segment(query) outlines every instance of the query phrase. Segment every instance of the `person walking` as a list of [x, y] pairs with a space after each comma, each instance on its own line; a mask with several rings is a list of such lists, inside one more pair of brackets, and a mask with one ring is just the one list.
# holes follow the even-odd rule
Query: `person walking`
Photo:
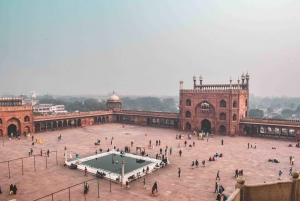
[[172, 147], [170, 147], [170, 156], [172, 153]]
[[155, 186], [153, 185], [151, 193], [152, 196], [156, 195], [155, 194]]
[[155, 180], [154, 186], [157, 193], [158, 193], [158, 189], [157, 182]]
[[160, 146], [161, 142], [159, 139], [159, 144]]
[[146, 189], [146, 182], [144, 177], [143, 183], [144, 187], [142, 188]]
[[217, 201], [221, 201], [221, 194], [219, 192], [216, 199]]
[[29, 147], [28, 153], [30, 157], [31, 154], [31, 149]]
[[50, 152], [48, 148], [47, 153], [47, 157], [51, 156], [50, 155]]
[[237, 179], [238, 175], [238, 169], [236, 169], [235, 172], [235, 176]]
[[30, 153], [31, 151], [31, 155], [33, 155], [33, 149], [31, 147]]
[[249, 142], [248, 144], [248, 150], [249, 148]]
[[160, 148], [160, 154], [162, 154], [162, 148]]
[[216, 176], [216, 180], [219, 179], [220, 181], [219, 169]]
[[290, 156], [290, 164], [292, 164], [292, 156]]
[[203, 159], [202, 164], [205, 168], [205, 160], [204, 161]]
[[256, 149], [256, 142], [254, 145], [254, 149]]
[[222, 138], [221, 142], [222, 146], [224, 144], [224, 140]]
[[279, 174], [279, 179], [277, 180], [282, 180], [282, 171], [280, 169]]
[[195, 147], [195, 142], [193, 140], [193, 147]]
[[34, 141], [34, 136], [32, 135], [31, 139], [32, 137], [32, 141]]
[[215, 189], [214, 193], [216, 193], [217, 192], [218, 194], [218, 184], [219, 183], [215, 182]]
[[40, 155], [42, 156], [43, 152], [42, 153], [42, 148], [40, 151]]
[[195, 163], [196, 167], [197, 169], [199, 165], [199, 164], [198, 160], [196, 159]]
[[187, 141], [184, 142], [186, 148]]
[[180, 177], [181, 171], [180, 166], [178, 169], [178, 177]]
[[294, 157], [292, 157], [292, 166], [294, 163]]
[[192, 161], [192, 166], [191, 164], [193, 170], [194, 168], [194, 161]]
[[89, 190], [89, 186], [88, 183], [85, 183], [84, 188], [84, 194], [87, 194]]
[[[70, 151], [70, 161], [72, 158], [72, 153]], [[97, 153], [97, 150], [96, 151]]]
[[292, 166], [289, 171], [289, 175], [293, 176], [292, 175]]
[[181, 149], [179, 152], [180, 158], [182, 154], [182, 153]]
[[85, 166], [84, 175], [85, 176], [87, 176], [87, 172], [88, 172], [86, 167]]

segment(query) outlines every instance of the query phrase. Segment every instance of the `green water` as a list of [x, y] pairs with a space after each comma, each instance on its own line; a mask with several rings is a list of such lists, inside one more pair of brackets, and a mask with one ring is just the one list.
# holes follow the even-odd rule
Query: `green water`
[[[95, 168], [99, 168], [104, 170], [111, 171], [115, 171], [115, 174], [116, 173], [121, 174], [120, 169], [122, 165], [122, 161], [123, 159], [125, 163], [124, 170], [124, 174], [125, 174], [132, 171], [147, 165], [151, 164], [152, 162], [141, 160], [129, 157], [126, 156], [122, 157], [119, 155], [110, 154], [110, 155], [103, 156], [96, 159], [89, 160], [82, 163], [83, 165], [85, 164], [91, 166]], [[119, 170], [117, 171], [114, 170]]]

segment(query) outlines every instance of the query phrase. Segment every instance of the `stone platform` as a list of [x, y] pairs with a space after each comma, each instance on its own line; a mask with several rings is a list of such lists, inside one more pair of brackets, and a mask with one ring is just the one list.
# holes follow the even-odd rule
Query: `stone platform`
[[[95, 178], [92, 174], [85, 176], [81, 170], [71, 170], [63, 166], [64, 160], [64, 146], [74, 155], [78, 152], [81, 158], [95, 154], [95, 150], [112, 148], [110, 139], [114, 137], [114, 146], [124, 150], [125, 146], [130, 146], [130, 141], [134, 142], [131, 152], [135, 152], [135, 146], [146, 146], [146, 153], [154, 157], [161, 147], [164, 153], [166, 145], [173, 148], [173, 152], [169, 157], [170, 165], [145, 176], [147, 189], [143, 189], [143, 178], [130, 183], [130, 190], [126, 190], [116, 183], [112, 183], [110, 193], [110, 183], [106, 180], [99, 180], [100, 192], [100, 198], [98, 198], [98, 182], [94, 180], [89, 182], [90, 190], [85, 199], [83, 192], [83, 184], [70, 189], [71, 200], [79, 201], [86, 200], [90, 201], [99, 200], [173, 200], [194, 200], [201, 201], [216, 200], [217, 195], [213, 193], [217, 171], [219, 170], [221, 179], [218, 183], [222, 184], [225, 189], [225, 193], [229, 195], [234, 191], [235, 179], [235, 169], [243, 169], [246, 184], [252, 184], [277, 181], [279, 169], [283, 172], [283, 180], [289, 180], [290, 156], [295, 156], [295, 163], [292, 170], [299, 169], [300, 160], [299, 149], [294, 147], [295, 142], [271, 139], [244, 137], [239, 136], [235, 137], [220, 136], [215, 134], [210, 140], [199, 140], [194, 136], [189, 141], [186, 136], [191, 132], [162, 128], [144, 127], [129, 125], [115, 124], [111, 123], [82, 128], [50, 131], [33, 135], [43, 139], [43, 144], [35, 144], [33, 154], [39, 154], [41, 149], [45, 152], [49, 149], [51, 151], [57, 150], [58, 158], [58, 167], [56, 164], [55, 153], [51, 152], [47, 162], [46, 170], [46, 156], [36, 156], [36, 172], [33, 167], [33, 156], [23, 159], [24, 175], [22, 175], [22, 160], [10, 161], [10, 170], [11, 178], [8, 178], [8, 163], [0, 163], [0, 185], [3, 192], [0, 196], [0, 201], [6, 201], [12, 199], [19, 201], [26, 201], [33, 200], [82, 182]], [[26, 139], [22, 136], [21, 140], [14, 139], [10, 141], [6, 138], [3, 146], [0, 138], [0, 162], [28, 156], [28, 150], [31, 146], [31, 139]], [[54, 201], [69, 200], [69, 193], [68, 189], [54, 195]], [[214, 162], [208, 162], [208, 157], [213, 156], [216, 152], [223, 153], [224, 157], [218, 159]], [[155, 197], [150, 196], [152, 185], [156, 180], [158, 184], [158, 193]], [[9, 195], [9, 184], [16, 184], [18, 189], [17, 195]], [[149, 139], [153, 144], [157, 140], [161, 140], [161, 145], [149, 150], [148, 146]], [[191, 149], [184, 147], [184, 140], [191, 144], [195, 141], [196, 146]], [[192, 161], [197, 159], [200, 163], [200, 167], [193, 169], [191, 167]], [[177, 133], [185, 135], [185, 139], [181, 140], [175, 139]], [[247, 147], [247, 142], [258, 145], [256, 149]], [[271, 163], [267, 161], [274, 158], [278, 159], [280, 163]], [[200, 162], [205, 159], [207, 165], [203, 168]], [[177, 172], [179, 166], [182, 170], [180, 179]], [[95, 146], [97, 139], [101, 139], [101, 145]], [[52, 200], [51, 196], [40, 200], [45, 201]], [[62, 133], [62, 140], [58, 142], [57, 137]], [[181, 158], [178, 153], [181, 148], [182, 152]], [[223, 138], [225, 145], [220, 145]], [[287, 147], [292, 142], [293, 147]], [[180, 142], [181, 147], [177, 148]]]

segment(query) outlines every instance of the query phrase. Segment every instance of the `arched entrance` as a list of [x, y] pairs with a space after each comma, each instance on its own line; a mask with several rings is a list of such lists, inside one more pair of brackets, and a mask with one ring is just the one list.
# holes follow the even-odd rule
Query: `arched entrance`
[[11, 135], [12, 133], [14, 137], [15, 136], [17, 135], [17, 126], [14, 124], [10, 124], [8, 127], [8, 132], [7, 132], [10, 137]]
[[26, 126], [24, 130], [24, 131], [26, 134], [30, 133], [30, 127], [28, 126]]
[[211, 124], [209, 120], [205, 119], [203, 121], [202, 119], [201, 126], [202, 131], [206, 133], [207, 132], [211, 133]]
[[223, 125], [221, 125], [220, 128], [220, 134], [226, 134], [226, 127]]
[[250, 126], [246, 125], [245, 127], [244, 125], [244, 134], [250, 134]]

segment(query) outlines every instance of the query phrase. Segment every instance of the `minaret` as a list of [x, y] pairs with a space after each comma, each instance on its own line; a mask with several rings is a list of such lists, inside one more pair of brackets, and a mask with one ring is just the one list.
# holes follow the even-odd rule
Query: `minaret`
[[202, 85], [203, 78], [201, 74], [199, 78], [200, 81], [200, 85]]
[[243, 85], [245, 80], [245, 77], [244, 72], [241, 77], [242, 81], [242, 85]]
[[239, 76], [237, 81], [238, 83], [238, 90], [240, 88], [239, 85], [240, 81]]
[[230, 89], [232, 89], [232, 79], [231, 76], [229, 82], [230, 80]]
[[194, 74], [193, 79], [194, 85], [194, 89], [196, 89], [196, 76]]
[[[249, 75], [247, 71], [246, 76], [246, 81], [247, 87], [249, 84]], [[246, 88], [248, 89], [248, 87]]]
[[183, 90], [183, 81], [181, 79], [179, 83], [180, 83], [180, 90]]
[[23, 94], [21, 92], [21, 105], [23, 105]]

